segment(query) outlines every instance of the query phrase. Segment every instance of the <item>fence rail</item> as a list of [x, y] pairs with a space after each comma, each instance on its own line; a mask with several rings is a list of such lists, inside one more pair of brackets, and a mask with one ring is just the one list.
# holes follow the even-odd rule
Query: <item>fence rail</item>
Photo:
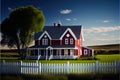
[[70, 63], [69, 61], [66, 63], [41, 63], [37, 61], [35, 62], [21, 62], [23, 61], [19, 62], [5, 62], [5, 61], [1, 63], [0, 66], [0, 70], [1, 68], [0, 73], [3, 74], [62, 74], [77, 73], [83, 74], [84, 73], [120, 73], [120, 61], [108, 62], [100, 62], [96, 61], [96, 63]]

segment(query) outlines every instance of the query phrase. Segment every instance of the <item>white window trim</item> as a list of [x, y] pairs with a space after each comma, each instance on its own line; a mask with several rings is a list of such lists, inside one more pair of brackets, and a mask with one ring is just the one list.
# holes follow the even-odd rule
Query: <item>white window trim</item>
[[45, 32], [44, 30], [43, 34], [37, 39], [40, 40], [44, 35], [45, 33], [51, 41], [51, 39], [52, 39], [46, 30]]
[[70, 38], [70, 44], [73, 44], [74, 41], [73, 38]]
[[48, 45], [48, 39], [45, 39], [45, 45]]
[[77, 39], [75, 35], [70, 28], [67, 28], [65, 32], [64, 32], [60, 38], [61, 41], [62, 39], [67, 32], [69, 31], [71, 35], [72, 35], [75, 40]]
[[42, 40], [42, 45], [48, 45], [48, 39], [44, 38]]
[[68, 38], [65, 38], [65, 44], [68, 44]]

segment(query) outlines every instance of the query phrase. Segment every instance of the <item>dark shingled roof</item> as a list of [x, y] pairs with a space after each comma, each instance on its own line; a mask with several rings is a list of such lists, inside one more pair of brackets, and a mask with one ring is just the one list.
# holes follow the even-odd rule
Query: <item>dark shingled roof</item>
[[56, 26], [45, 26], [43, 31], [35, 34], [35, 40], [39, 40], [38, 39], [42, 34], [44, 31], [47, 31], [51, 38], [54, 39], [59, 39], [66, 30], [68, 28], [70, 28], [75, 35], [78, 40], [80, 37], [81, 30], [81, 26], [58, 26], [60, 27]]

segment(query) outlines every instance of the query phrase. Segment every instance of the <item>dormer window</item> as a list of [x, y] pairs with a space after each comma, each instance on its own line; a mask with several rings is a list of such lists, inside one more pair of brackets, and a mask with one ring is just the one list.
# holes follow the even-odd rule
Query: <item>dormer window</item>
[[42, 45], [48, 45], [48, 40], [47, 35], [44, 35], [43, 39], [42, 40]]
[[68, 44], [68, 38], [65, 38], [65, 44]]
[[73, 38], [70, 38], [70, 44], [73, 44]]
[[48, 39], [43, 38], [42, 41], [42, 45], [48, 45]]

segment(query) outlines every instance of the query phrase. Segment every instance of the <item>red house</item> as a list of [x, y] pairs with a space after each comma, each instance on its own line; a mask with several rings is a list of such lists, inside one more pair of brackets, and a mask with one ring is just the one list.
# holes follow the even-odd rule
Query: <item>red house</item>
[[82, 47], [83, 36], [82, 35], [82, 27], [80, 26], [62, 26], [59, 24], [56, 26], [48, 26], [44, 27], [44, 30], [43, 31], [36, 34], [35, 35], [35, 45], [28, 48], [27, 59], [44, 59], [48, 60], [53, 59], [76, 59], [78, 57], [82, 57], [80, 58], [87, 57], [91, 57], [93, 56], [93, 52], [92, 49], [88, 48]]

